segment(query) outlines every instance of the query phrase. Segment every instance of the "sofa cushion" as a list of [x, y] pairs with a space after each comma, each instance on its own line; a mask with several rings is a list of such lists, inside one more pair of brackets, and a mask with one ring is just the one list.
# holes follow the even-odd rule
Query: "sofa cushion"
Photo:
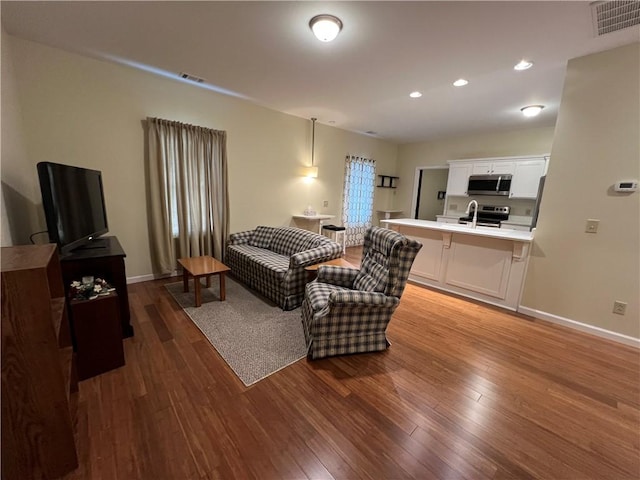
[[289, 257], [294, 254], [317, 246], [319, 237], [320, 239], [327, 238], [321, 236], [316, 233], [296, 228], [288, 227], [281, 228], [275, 228], [274, 230], [269, 249], [279, 254], [284, 255]]
[[269, 249], [275, 227], [263, 226], [257, 226], [252, 235], [249, 241], [249, 245], [260, 248]]
[[386, 266], [386, 258], [380, 252], [370, 251], [362, 262], [360, 270], [354, 281], [353, 288], [357, 290], [372, 292], [383, 292], [388, 281], [389, 272]]

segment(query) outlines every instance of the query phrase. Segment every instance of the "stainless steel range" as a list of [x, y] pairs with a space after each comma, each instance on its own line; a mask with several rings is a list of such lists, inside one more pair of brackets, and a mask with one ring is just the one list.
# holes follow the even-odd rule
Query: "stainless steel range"
[[[484, 226], [499, 228], [502, 221], [508, 220], [510, 211], [510, 206], [505, 206], [479, 205], [477, 215], [477, 226]], [[472, 208], [467, 216], [460, 217], [458, 221], [459, 224], [471, 224], [473, 217], [475, 208]]]

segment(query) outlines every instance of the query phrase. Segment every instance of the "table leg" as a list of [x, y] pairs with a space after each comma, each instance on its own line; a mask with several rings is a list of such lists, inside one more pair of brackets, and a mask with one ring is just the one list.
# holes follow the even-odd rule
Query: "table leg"
[[206, 287], [209, 288], [211, 287], [211, 275], [207, 275], [206, 278]]
[[183, 267], [183, 292], [187, 293], [188, 291], [189, 293], [188, 279], [189, 281], [189, 274], [186, 268]]
[[194, 277], [194, 281], [195, 301], [195, 306], [200, 308], [201, 304], [201, 289], [200, 278], [195, 276]]
[[220, 280], [220, 301], [225, 301], [226, 296], [225, 285], [225, 272], [223, 272], [219, 274]]

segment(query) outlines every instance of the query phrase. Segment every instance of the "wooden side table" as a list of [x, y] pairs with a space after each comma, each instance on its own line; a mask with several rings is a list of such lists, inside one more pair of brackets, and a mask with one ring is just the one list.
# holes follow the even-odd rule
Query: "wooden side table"
[[313, 272], [317, 271], [320, 266], [328, 265], [337, 266], [356, 269], [357, 267], [352, 264], [343, 258], [338, 258], [323, 262], [313, 265], [305, 267], [305, 270], [309, 272]]
[[189, 291], [188, 280], [191, 275], [194, 280], [195, 306], [200, 308], [201, 304], [201, 292], [200, 277], [206, 277], [206, 287], [210, 288], [210, 277], [213, 275], [218, 275], [220, 284], [220, 301], [224, 301], [226, 297], [225, 286], [225, 274], [231, 269], [211, 256], [202, 256], [198, 257], [194, 257], [178, 259], [178, 263], [183, 267], [183, 285], [185, 293]]
[[119, 367], [125, 364], [120, 315], [119, 297], [115, 291], [106, 296], [100, 296], [91, 300], [71, 300], [72, 319], [77, 358], [77, 370], [79, 380], [83, 380]]

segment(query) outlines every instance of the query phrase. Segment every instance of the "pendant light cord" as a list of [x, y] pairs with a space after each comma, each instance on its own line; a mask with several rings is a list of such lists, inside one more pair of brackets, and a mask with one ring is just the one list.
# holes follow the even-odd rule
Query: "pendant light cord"
[[314, 160], [315, 142], [315, 123], [317, 119], [318, 118], [311, 118], [312, 124], [312, 150], [311, 165], [313, 168], [314, 164]]

